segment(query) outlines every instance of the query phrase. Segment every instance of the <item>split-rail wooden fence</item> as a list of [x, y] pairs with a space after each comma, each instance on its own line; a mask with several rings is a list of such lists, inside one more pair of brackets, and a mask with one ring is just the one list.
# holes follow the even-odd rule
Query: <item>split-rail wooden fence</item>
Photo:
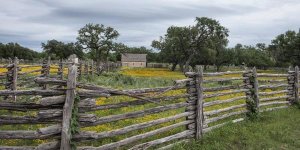
[[[16, 139], [49, 140], [39, 145], [29, 146], [22, 145], [18, 146], [0, 146], [0, 149], [14, 150], [21, 149], [27, 150], [54, 149], [68, 150], [72, 149], [87, 150], [120, 149], [146, 149], [150, 148], [161, 149], [166, 149], [179, 142], [183, 142], [191, 138], [199, 139], [206, 133], [225, 124], [238, 122], [248, 118], [256, 117], [260, 112], [284, 108], [299, 102], [299, 71], [298, 67], [288, 70], [286, 74], [258, 73], [255, 68], [242, 71], [204, 73], [201, 68], [196, 72], [186, 72], [186, 79], [177, 80], [173, 86], [154, 88], [123, 90], [114, 89], [83, 83], [77, 81], [79, 64], [76, 56], [71, 56], [67, 63], [68, 69], [67, 78], [52, 78], [45, 75], [33, 79], [37, 85], [47, 85], [47, 88], [24, 90], [10, 89], [0, 90], [0, 96], [5, 97], [11, 96], [15, 98], [11, 101], [6, 99], [0, 102], [0, 110], [7, 110], [7, 114], [0, 114], [0, 125], [42, 124], [43, 128], [32, 130], [0, 130], [0, 140]], [[35, 111], [36, 115], [26, 115], [18, 116], [9, 114], [13, 112]], [[40, 96], [34, 101], [21, 101], [22, 96]], [[97, 103], [97, 98], [104, 99], [116, 99], [108, 104]], [[93, 127], [101, 127], [101, 132], [93, 131]], [[17, 71], [11, 71], [9, 76], [15, 76]], [[121, 97], [128, 97], [127, 101], [120, 101]], [[139, 119], [148, 117], [148, 121], [139, 121]], [[127, 108], [132, 108], [130, 112], [122, 111]], [[109, 125], [109, 129], [103, 127]], [[122, 122], [123, 126], [117, 123]]]

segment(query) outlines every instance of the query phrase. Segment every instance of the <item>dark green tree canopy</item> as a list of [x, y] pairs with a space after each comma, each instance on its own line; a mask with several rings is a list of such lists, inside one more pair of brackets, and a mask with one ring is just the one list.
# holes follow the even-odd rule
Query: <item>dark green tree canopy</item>
[[86, 49], [89, 54], [90, 57], [98, 62], [106, 60], [107, 57], [108, 59], [109, 54], [113, 49], [114, 40], [119, 36], [119, 34], [114, 28], [110, 27], [106, 27], [103, 25], [88, 23], [90, 24], [87, 24], [82, 28], [78, 31], [78, 35], [77, 39], [80, 44], [82, 45], [84, 49]]
[[53, 58], [61, 59], [65, 59], [69, 57], [70, 55], [75, 54], [80, 58], [83, 58], [84, 56], [83, 50], [82, 46], [77, 43], [66, 43], [59, 41], [52, 39], [54, 40], [50, 40], [45, 43], [42, 43], [42, 47], [45, 53]]
[[11, 58], [18, 57], [20, 59], [32, 60], [35, 59], [40, 58], [40, 56], [41, 54], [28, 48], [26, 48], [22, 46], [17, 43], [8, 43], [6, 44], [0, 43], [0, 58]]

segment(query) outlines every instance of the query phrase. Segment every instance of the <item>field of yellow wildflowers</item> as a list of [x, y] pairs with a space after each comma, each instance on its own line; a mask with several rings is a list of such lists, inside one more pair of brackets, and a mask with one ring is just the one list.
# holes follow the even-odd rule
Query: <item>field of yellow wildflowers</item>
[[[174, 80], [186, 78], [181, 72], [172, 72], [167, 69], [145, 68], [124, 68], [116, 72], [104, 73], [99, 76], [85, 76], [78, 82], [89, 83], [117, 89], [128, 89], [147, 88], [169, 86], [173, 85]], [[133, 119], [128, 119], [96, 126], [83, 128], [80, 130], [98, 132], [109, 131], [130, 125], [149, 121], [174, 115], [185, 111], [185, 108], [167, 111], [157, 114], [149, 115]], [[104, 139], [93, 142], [84, 142], [79, 145], [90, 145], [97, 146], [112, 142], [118, 141], [131, 136], [147, 132], [157, 128], [173, 124], [182, 120], [181, 118], [177, 120], [173, 121], [137, 131], [130, 132], [129, 134]], [[119, 114], [152, 108], [160, 104], [149, 103], [144, 105], [126, 107], [122, 108], [96, 111], [92, 113], [99, 117]], [[112, 104], [133, 100], [135, 99], [125, 96], [116, 96], [108, 98], [100, 98], [96, 100], [97, 105]], [[37, 145], [49, 140], [5, 140], [7, 141], [0, 140], [0, 145]], [[0, 129], [5, 130], [33, 130], [46, 125], [16, 125], [14, 126], [1, 126]], [[209, 107], [205, 108], [205, 111], [219, 109], [238, 104], [242, 104], [245, 103], [245, 99], [241, 99], [241, 100]], [[166, 133], [162, 133], [156, 136], [138, 141], [142, 142], [159, 138], [174, 134], [184, 130], [185, 126], [184, 127], [176, 128]], [[206, 99], [206, 101], [223, 100], [238, 96], [243, 96], [245, 93], [238, 93]], [[235, 82], [223, 83], [218, 82], [205, 84], [206, 87], [213, 87], [223, 85], [237, 85], [242, 84], [242, 81], [233, 81]], [[162, 95], [177, 95], [184, 94], [187, 90], [173, 90]], [[241, 74], [234, 74], [232, 75], [225, 75], [220, 78], [241, 77]], [[161, 104], [167, 104], [186, 101], [184, 99], [180, 99], [170, 102], [161, 102]], [[33, 68], [27, 68], [21, 72], [24, 72], [39, 69], [41, 67], [35, 67]], [[29, 113], [15, 113], [15, 115], [23, 115], [27, 114], [36, 115], [34, 111]], [[51, 69], [51, 73], [53, 74], [57, 73], [57, 69]], [[213, 94], [213, 92], [207, 92], [204, 94]], [[2, 113], [9, 113], [4, 111], [0, 111]], [[226, 92], [229, 90], [223, 90], [222, 92]], [[0, 71], [5, 72], [5, 70], [0, 70]], [[211, 79], [210, 77], [206, 79]]]

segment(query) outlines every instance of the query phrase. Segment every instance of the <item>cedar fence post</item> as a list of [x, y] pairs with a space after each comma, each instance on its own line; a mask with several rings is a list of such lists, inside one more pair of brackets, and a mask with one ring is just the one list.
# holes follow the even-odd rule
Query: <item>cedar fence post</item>
[[74, 54], [69, 57], [69, 63], [70, 63], [68, 67], [68, 74], [67, 85], [66, 98], [65, 103], [63, 109], [62, 130], [61, 135], [61, 145], [60, 149], [63, 150], [71, 150], [71, 135], [70, 126], [72, 114], [72, 111], [75, 99], [76, 93], [75, 88], [76, 90], [76, 82], [77, 68], [76, 64], [78, 63], [78, 59], [75, 54]]
[[[19, 67], [18, 69], [18, 58], [16, 57], [14, 58], [13, 71], [13, 77], [11, 90], [16, 91], [17, 89], [17, 85], [18, 71]], [[14, 95], [13, 98], [14, 101], [16, 101], [16, 95]]]
[[248, 111], [247, 113], [247, 117], [252, 119], [257, 117], [259, 112], [259, 101], [258, 88], [258, 84], [256, 68], [255, 67], [250, 71], [245, 71], [247, 72], [243, 74], [243, 77], [246, 77], [246, 79], [244, 79], [245, 88], [248, 89], [250, 90], [246, 92], [246, 102]]
[[295, 100], [294, 97], [295, 99], [295, 95], [293, 94], [295, 94], [294, 90], [295, 80], [295, 73], [291, 66], [290, 66], [288, 70], [288, 75], [287, 79], [288, 83], [287, 91], [288, 89], [287, 97], [288, 95], [287, 102], [288, 100], [290, 104], [293, 104]]
[[202, 137], [203, 133], [203, 124], [204, 120], [203, 109], [203, 70], [202, 65], [197, 72], [197, 73], [194, 79], [196, 88], [197, 95], [196, 110], [196, 139], [200, 139]]
[[63, 80], [64, 72], [64, 66], [63, 61], [64, 60], [60, 59], [59, 66], [57, 74], [58, 74], [58, 78], [61, 80]]
[[[51, 58], [49, 55], [48, 59], [43, 62], [41, 74], [42, 74], [42, 77], [49, 77], [50, 72]], [[46, 84], [44, 84], [43, 87], [44, 90], [48, 89], [48, 85]]]
[[[7, 90], [11, 90], [13, 91], [17, 90], [17, 84], [18, 64], [18, 60], [16, 56], [13, 61], [13, 63], [11, 60], [9, 65], [7, 65], [7, 72], [6, 76], [7, 82], [5, 87]], [[17, 96], [13, 95], [13, 100], [16, 101], [16, 97]], [[9, 98], [7, 97], [3, 98], [5, 99]]]
[[196, 117], [189, 116], [188, 115], [187, 120], [195, 120], [195, 123], [187, 126], [187, 129], [190, 130], [195, 130], [195, 139], [199, 139], [202, 137], [203, 133], [204, 122], [203, 105], [203, 69], [201, 66], [198, 71], [195, 73], [190, 73], [192, 74], [186, 73], [186, 76], [192, 81], [188, 81], [186, 84], [187, 88], [187, 93], [190, 95], [187, 101], [187, 103], [195, 104], [193, 105], [197, 107], [188, 107], [186, 108], [186, 112], [193, 111], [195, 112]]
[[296, 65], [295, 70], [294, 85], [294, 91], [295, 95], [294, 93], [295, 99], [296, 100], [294, 100], [296, 104], [299, 104], [299, 90], [298, 92], [299, 84], [299, 67], [297, 66]]

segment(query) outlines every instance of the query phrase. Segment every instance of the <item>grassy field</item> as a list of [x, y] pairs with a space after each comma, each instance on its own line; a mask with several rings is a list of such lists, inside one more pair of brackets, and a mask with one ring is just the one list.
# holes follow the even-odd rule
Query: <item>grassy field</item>
[[[187, 78], [179, 71], [172, 72], [167, 69], [141, 68], [130, 69], [128, 68], [124, 68], [116, 72], [104, 73], [99, 76], [85, 76], [78, 82], [89, 83], [116, 89], [130, 89], [147, 88], [169, 86], [174, 85], [174, 80]], [[82, 130], [94, 131], [99, 132], [108, 131], [127, 126], [133, 124], [145, 122], [152, 120], [175, 115], [181, 112], [185, 112], [183, 107], [182, 109], [178, 109], [133, 119], [128, 119], [111, 123], [109, 123], [92, 127], [83, 128]], [[108, 143], [124, 139], [124, 138], [150, 131], [157, 128], [173, 124], [183, 120], [181, 119], [155, 126], [141, 130], [132, 132], [129, 134], [118, 136], [111, 138], [107, 138], [93, 142], [85, 142], [81, 145], [90, 145], [97, 146]], [[115, 109], [106, 110], [91, 112], [99, 117], [103, 116], [112, 115], [152, 108], [160, 105], [151, 103], [138, 106], [133, 106]], [[0, 145], [37, 145], [45, 142], [48, 140], [0, 140]], [[134, 100], [135, 99], [125, 96], [115, 96], [108, 98], [98, 98], [96, 102], [97, 105], [110, 104]], [[0, 129], [5, 130], [33, 130], [44, 126], [46, 125], [16, 125], [10, 126], [1, 126]], [[154, 137], [148, 138], [139, 142], [143, 142], [174, 134], [184, 130], [186, 127], [180, 127], [166, 133], [162, 133]], [[218, 105], [205, 108], [206, 111], [223, 108], [233, 105], [245, 103], [244, 98], [235, 102]], [[206, 101], [223, 100], [238, 96], [241, 96], [245, 93], [238, 93], [212, 98], [206, 99]], [[241, 84], [241, 81], [235, 81], [234, 82], [218, 83], [220, 82], [206, 84], [205, 87], [211, 87], [225, 85]], [[187, 90], [175, 90], [162, 94], [165, 95], [173, 95], [184, 94]], [[186, 101], [184, 99], [180, 99], [170, 102], [165, 102], [162, 104], [167, 104]], [[15, 115], [22, 115], [29, 114], [34, 116], [36, 112], [29, 112], [27, 113], [15, 113]], [[221, 78], [232, 77], [239, 77], [242, 75], [226, 75]], [[177, 147], [180, 149], [188, 149], [191, 147], [186, 147], [187, 145]], [[55, 74], [56, 70], [51, 68], [51, 73]], [[277, 71], [270, 70], [266, 72], [272, 73]], [[0, 113], [8, 113], [5, 111], [0, 111]], [[204, 94], [212, 94], [212, 92], [208, 92]], [[198, 146], [195, 141], [195, 147]], [[33, 70], [38, 68], [30, 68]], [[227, 92], [225, 90], [220, 92]], [[29, 67], [27, 71], [30, 71]], [[279, 94], [274, 96], [280, 96]]]
[[192, 142], [182, 144], [178, 144], [171, 149], [178, 150], [224, 150], [222, 149], [239, 150], [244, 149], [249, 150], [266, 149], [275, 150], [279, 149], [286, 150], [295, 150], [300, 148], [300, 130], [299, 126], [300, 122], [300, 113], [299, 108], [291, 107], [292, 108], [279, 110], [271, 112], [266, 112], [261, 114], [261, 117], [257, 120], [252, 122], [250, 121], [245, 121], [240, 123], [234, 124], [229, 124], [224, 127], [214, 130], [214, 131], [204, 135], [203, 139], [197, 141], [193, 140]]

